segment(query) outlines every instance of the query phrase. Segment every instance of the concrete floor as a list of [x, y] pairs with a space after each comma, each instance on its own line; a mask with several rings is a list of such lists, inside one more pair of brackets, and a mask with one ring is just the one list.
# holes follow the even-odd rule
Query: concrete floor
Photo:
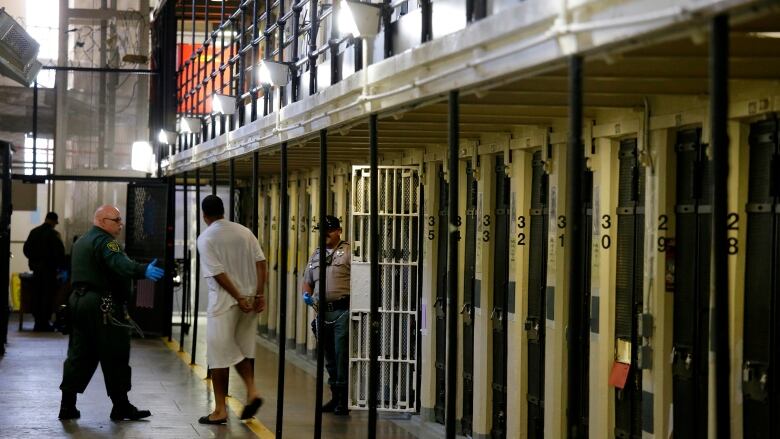
[[[9, 325], [7, 350], [0, 363], [0, 438], [152, 438], [194, 438], [205, 437], [236, 438], [273, 437], [276, 411], [277, 355], [264, 347], [259, 348], [256, 367], [257, 385], [266, 403], [256, 415], [257, 420], [246, 424], [238, 420], [238, 412], [245, 397], [242, 383], [237, 375], [231, 373], [230, 392], [233, 397], [228, 426], [202, 426], [196, 422], [199, 417], [209, 412], [213, 404], [210, 382], [202, 379], [205, 366], [189, 367], [189, 355], [174, 352], [178, 344], [169, 345], [159, 338], [134, 339], [132, 347], [133, 388], [128, 397], [137, 407], [151, 410], [153, 416], [143, 421], [114, 423], [109, 420], [111, 404], [105, 393], [102, 374], [99, 368], [86, 391], [79, 399], [78, 406], [83, 416], [79, 420], [62, 422], [57, 419], [60, 396], [58, 387], [62, 376], [62, 366], [67, 350], [67, 337], [56, 333], [33, 333], [31, 318], [22, 333], [18, 331], [18, 320], [13, 316]], [[309, 373], [287, 361], [285, 396], [284, 437], [293, 438], [313, 437], [315, 379]], [[384, 416], [378, 422], [377, 437], [395, 439], [440, 437], [437, 431], [415, 419], [400, 419]], [[354, 412], [348, 417], [323, 416], [323, 438], [367, 438], [367, 412]], [[197, 359], [200, 364], [205, 356], [204, 327], [200, 324]], [[185, 337], [186, 352], [191, 349], [190, 338]], [[178, 327], [173, 340], [178, 341]]]

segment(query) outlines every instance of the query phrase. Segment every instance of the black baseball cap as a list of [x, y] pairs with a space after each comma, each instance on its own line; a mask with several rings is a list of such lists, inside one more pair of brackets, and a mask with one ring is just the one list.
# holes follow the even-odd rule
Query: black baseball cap
[[49, 220], [55, 222], [53, 223], [58, 224], [58, 214], [54, 212], [48, 212], [46, 215], [45, 220]]
[[[335, 216], [327, 215], [325, 218], [325, 223], [326, 231], [333, 231], [331, 230], [341, 229], [340, 220], [336, 217]], [[315, 230], [319, 230], [319, 225], [315, 227]]]

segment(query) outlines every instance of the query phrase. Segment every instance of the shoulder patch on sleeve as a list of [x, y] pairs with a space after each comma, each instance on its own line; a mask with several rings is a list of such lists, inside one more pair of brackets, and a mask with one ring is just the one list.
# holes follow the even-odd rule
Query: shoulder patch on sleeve
[[110, 251], [115, 252], [121, 252], [121, 249], [119, 245], [116, 240], [110, 240], [106, 245], [106, 246]]

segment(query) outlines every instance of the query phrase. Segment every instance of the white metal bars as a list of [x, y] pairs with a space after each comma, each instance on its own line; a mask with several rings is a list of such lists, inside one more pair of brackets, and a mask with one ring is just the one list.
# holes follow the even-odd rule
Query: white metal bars
[[370, 340], [369, 322], [370, 302], [370, 245], [380, 245], [380, 289], [381, 301], [379, 306], [381, 328], [379, 356], [380, 365], [378, 410], [394, 412], [415, 412], [416, 374], [418, 325], [419, 245], [419, 171], [417, 167], [379, 166], [379, 227], [380, 239], [378, 243], [369, 243], [370, 171], [369, 166], [352, 166], [352, 216], [351, 239], [353, 254], [351, 273], [351, 297], [349, 395], [350, 409], [368, 409], [369, 356]]

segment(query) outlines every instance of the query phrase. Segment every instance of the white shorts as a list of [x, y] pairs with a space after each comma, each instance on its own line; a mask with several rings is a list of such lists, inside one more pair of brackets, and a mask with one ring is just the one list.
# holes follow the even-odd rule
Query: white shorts
[[255, 336], [258, 317], [258, 313], [243, 313], [237, 305], [230, 307], [227, 311], [216, 316], [209, 316], [207, 320], [207, 360], [209, 368], [226, 368], [236, 365], [245, 358], [253, 359], [255, 355]]

